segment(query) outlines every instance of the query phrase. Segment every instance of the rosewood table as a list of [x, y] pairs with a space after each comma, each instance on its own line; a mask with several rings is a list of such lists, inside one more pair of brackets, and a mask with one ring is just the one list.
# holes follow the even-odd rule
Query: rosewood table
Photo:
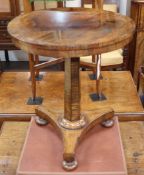
[[[97, 124], [102, 123], [105, 127], [110, 127], [114, 124], [112, 119], [114, 114], [113, 109], [108, 109], [88, 111], [86, 114], [81, 111], [81, 105], [80, 101], [81, 97], [80, 89], [80, 77], [79, 73], [80, 61], [79, 57], [90, 55], [99, 54], [121, 48], [127, 44], [128, 44], [132, 37], [135, 27], [134, 23], [131, 19], [112, 12], [105, 11], [87, 10], [78, 9], [75, 11], [72, 9], [56, 9], [58, 10], [36, 11], [17, 17], [9, 23], [8, 30], [16, 46], [29, 53], [38, 55], [58, 57], [63, 57], [65, 60], [65, 78], [64, 101], [64, 113], [60, 114], [50, 109], [46, 109], [43, 107], [38, 107], [36, 110], [36, 114], [40, 117], [36, 120], [38, 124], [44, 125], [49, 122], [58, 130], [62, 137], [64, 146], [63, 161], [63, 167], [67, 170], [71, 170], [77, 167], [77, 162], [75, 159], [75, 149], [78, 141], [83, 138], [88, 131]], [[96, 71], [99, 75], [96, 76], [100, 76], [100, 72]]]

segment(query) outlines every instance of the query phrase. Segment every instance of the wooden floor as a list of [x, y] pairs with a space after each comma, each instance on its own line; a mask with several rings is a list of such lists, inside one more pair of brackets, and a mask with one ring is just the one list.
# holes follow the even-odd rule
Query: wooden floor
[[[143, 111], [140, 100], [139, 99], [133, 81], [129, 72], [123, 72], [119, 71], [113, 72], [102, 72], [103, 78], [103, 93], [107, 96], [107, 100], [103, 101], [95, 102], [90, 99], [89, 94], [94, 93], [95, 91], [95, 81], [89, 79], [89, 72], [85, 71], [81, 73], [81, 105], [82, 111], [102, 108], [107, 107], [113, 108], [115, 112], [134, 112]], [[31, 94], [31, 81], [29, 81], [29, 76], [30, 76], [28, 72], [6, 72], [1, 75], [0, 80], [0, 114], [7, 113], [34, 113], [36, 106], [34, 105], [27, 105], [27, 101]], [[44, 98], [43, 105], [50, 109], [63, 111], [64, 105], [64, 72], [46, 72], [48, 73], [43, 73], [44, 77], [42, 81], [37, 82], [37, 95]]]

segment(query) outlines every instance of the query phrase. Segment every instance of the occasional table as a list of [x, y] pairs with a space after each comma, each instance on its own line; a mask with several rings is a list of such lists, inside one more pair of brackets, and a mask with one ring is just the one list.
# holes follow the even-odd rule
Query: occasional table
[[29, 53], [38, 55], [58, 57], [63, 57], [65, 60], [65, 79], [64, 102], [64, 113], [60, 114], [52, 109], [46, 109], [43, 107], [36, 108], [36, 114], [40, 117], [36, 120], [38, 124], [43, 125], [47, 124], [49, 122], [58, 130], [62, 137], [64, 146], [63, 160], [63, 167], [67, 170], [71, 170], [77, 167], [77, 162], [75, 159], [75, 149], [78, 141], [92, 128], [97, 124], [101, 123], [106, 127], [111, 127], [113, 124], [113, 119], [114, 113], [113, 109], [108, 108], [101, 110], [95, 110], [84, 113], [81, 110], [80, 100], [81, 98], [80, 87], [80, 77], [79, 73], [80, 61], [79, 57], [84, 56], [98, 54], [118, 49], [128, 44], [131, 39], [134, 32], [135, 26], [131, 19], [112, 12], [80, 9], [75, 10], [71, 9], [59, 9], [61, 10], [40, 11], [36, 11], [17, 17], [11, 22], [9, 23], [8, 30], [16, 46]]

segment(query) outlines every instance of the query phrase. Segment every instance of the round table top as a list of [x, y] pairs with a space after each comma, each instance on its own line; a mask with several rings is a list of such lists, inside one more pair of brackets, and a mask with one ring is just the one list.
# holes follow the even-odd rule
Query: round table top
[[34, 11], [17, 17], [10, 22], [8, 26], [8, 31], [12, 37], [12, 39], [16, 46], [29, 53], [46, 56], [61, 57], [77, 57], [89, 55], [98, 54], [110, 51], [115, 50], [124, 46], [129, 43], [133, 35], [135, 29], [135, 25], [133, 21], [129, 17], [123, 16], [119, 14], [107, 11], [98, 11], [90, 9], [84, 10], [78, 9], [75, 11], [71, 9], [61, 9], [57, 10], [48, 10]]

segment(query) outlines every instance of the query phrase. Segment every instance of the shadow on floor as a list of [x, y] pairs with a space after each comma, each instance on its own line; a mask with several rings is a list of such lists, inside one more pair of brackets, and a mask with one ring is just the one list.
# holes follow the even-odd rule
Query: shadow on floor
[[[27, 61], [9, 61], [11, 62], [2, 61], [1, 64], [2, 70], [6, 72], [12, 72], [10, 71], [14, 72], [12, 71], [18, 72], [16, 71], [20, 72], [18, 71], [22, 72], [25, 71], [29, 71], [29, 62]], [[41, 70], [42, 71], [62, 71], [63, 69], [63, 63], [61, 63], [56, 65], [50, 66]]]

